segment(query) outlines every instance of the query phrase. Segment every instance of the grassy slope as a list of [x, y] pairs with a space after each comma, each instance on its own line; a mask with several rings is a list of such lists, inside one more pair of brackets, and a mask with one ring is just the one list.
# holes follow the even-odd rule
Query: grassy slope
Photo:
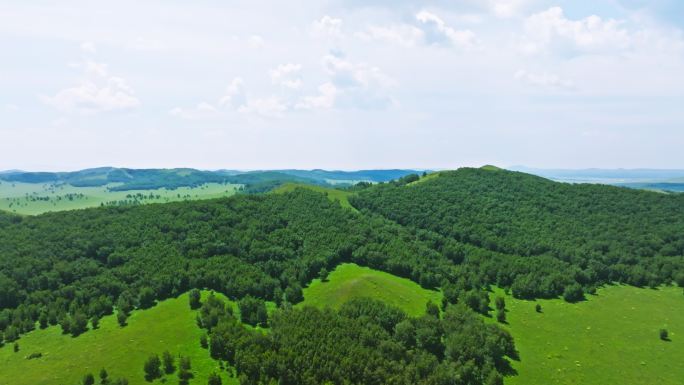
[[338, 201], [342, 207], [349, 208], [355, 210], [348, 201], [348, 197], [354, 193], [346, 191], [323, 187], [321, 186], [311, 185], [295, 183], [286, 183], [273, 190], [274, 193], [283, 193], [292, 191], [298, 188], [304, 188], [312, 190], [318, 192], [326, 194], [330, 200], [334, 201]]
[[[193, 188], [184, 186], [174, 190], [161, 189], [153, 190], [109, 191], [104, 187], [76, 187], [69, 185], [60, 185], [53, 194], [48, 188], [49, 184], [13, 183], [2, 181], [0, 185], [0, 210], [27, 215], [35, 215], [50, 211], [60, 211], [96, 207], [103, 203], [112, 201], [125, 200], [128, 194], [160, 195], [160, 199], [145, 199], [143, 203], [162, 203], [190, 199], [207, 199], [233, 195], [239, 185], [225, 185], [212, 183]], [[53, 201], [30, 201], [25, 198], [26, 194], [42, 197], [47, 196], [53, 197]], [[84, 194], [85, 198], [78, 198], [70, 201], [63, 196], [67, 194]], [[56, 201], [57, 196], [62, 196], [62, 200]], [[15, 198], [19, 198], [19, 205], [15, 202]], [[187, 194], [191, 198], [186, 198]], [[11, 208], [10, 203], [14, 203]]]
[[[147, 310], [134, 311], [128, 321], [128, 325], [122, 328], [118, 326], [115, 316], [104, 317], [98, 330], [90, 330], [76, 338], [61, 334], [60, 326], [34, 331], [19, 339], [20, 351], [14, 354], [11, 343], [0, 349], [0, 385], [45, 385], [78, 384], [85, 373], [92, 372], [97, 378], [100, 368], [105, 367], [112, 378], [127, 377], [131, 385], [150, 384], [144, 380], [143, 365], [149, 355], [155, 353], [160, 355], [165, 350], [191, 358], [192, 370], [195, 376], [191, 384], [206, 384], [208, 374], [219, 369], [218, 365], [199, 344], [199, 337], [205, 332], [196, 326], [196, 311], [189, 309], [187, 293], [178, 298], [166, 300]], [[229, 378], [225, 372], [221, 374], [224, 384], [237, 384], [236, 379]], [[28, 354], [42, 352], [43, 358], [29, 360], [25, 359]], [[177, 383], [177, 373], [167, 376], [169, 383]]]
[[441, 303], [441, 293], [424, 289], [414, 282], [407, 279], [397, 277], [393, 275], [354, 264], [342, 264], [329, 274], [328, 282], [322, 282], [316, 278], [304, 291], [304, 302], [298, 306], [310, 305], [322, 308], [328, 306], [336, 309], [347, 300], [357, 297], [368, 297], [382, 301], [402, 309], [409, 315], [418, 316], [424, 314], [426, 303], [430, 300], [437, 304]]
[[[570, 304], [560, 300], [538, 300], [543, 309], [542, 313], [535, 313], [535, 302], [506, 297], [508, 328], [513, 335], [522, 361], [512, 363], [519, 375], [505, 379], [507, 384], [663, 384], [681, 384], [684, 377], [684, 365], [681, 360], [684, 355], [684, 299], [681, 288], [668, 287], [656, 290], [622, 286], [613, 286], [599, 290], [598, 294], [581, 303]], [[669, 329], [671, 342], [660, 341], [658, 334], [660, 328]]]

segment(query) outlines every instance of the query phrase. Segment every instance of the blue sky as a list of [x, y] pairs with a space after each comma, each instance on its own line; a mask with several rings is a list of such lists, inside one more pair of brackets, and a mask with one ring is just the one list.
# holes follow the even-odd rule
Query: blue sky
[[508, 0], [414, 1], [399, 0], [261, 1], [119, 1], [106, 4], [87, 1], [0, 1], [0, 169], [67, 170], [96, 166], [230, 168], [448, 168], [489, 163], [549, 168], [620, 167], [684, 168], [684, 1], [603, 0], [585, 1]]

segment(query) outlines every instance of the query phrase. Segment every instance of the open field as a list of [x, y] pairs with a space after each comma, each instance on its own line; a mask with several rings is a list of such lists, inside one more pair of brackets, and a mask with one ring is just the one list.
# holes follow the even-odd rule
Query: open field
[[345, 302], [355, 297], [367, 297], [379, 300], [402, 309], [411, 316], [419, 316], [424, 314], [427, 302], [431, 301], [440, 305], [442, 293], [422, 288], [415, 282], [386, 273], [365, 267], [361, 267], [355, 264], [342, 264], [329, 274], [328, 281], [322, 282], [316, 278], [304, 291], [304, 302], [297, 306], [309, 305], [322, 308], [326, 307], [337, 308]]
[[[505, 295], [508, 325], [502, 325], [511, 332], [520, 353], [521, 362], [513, 362], [513, 367], [518, 371], [518, 375], [506, 379], [506, 384], [644, 384], [681, 384], [684, 377], [684, 300], [681, 288], [665, 287], [657, 290], [643, 289], [627, 286], [611, 286], [599, 290], [596, 296], [589, 296], [587, 301], [571, 304], [559, 299], [531, 301], [519, 300]], [[669, 332], [671, 341], [659, 340], [658, 330], [665, 327]], [[535, 312], [535, 302], [542, 305], [542, 313]], [[498, 295], [503, 295], [502, 290], [497, 290], [492, 300]]]
[[338, 201], [342, 207], [349, 208], [353, 210], [356, 210], [348, 201], [349, 196], [354, 194], [351, 192], [341, 190], [314, 185], [301, 184], [297, 183], [286, 183], [273, 190], [274, 193], [283, 193], [292, 191], [298, 188], [304, 188], [312, 190], [318, 192], [326, 194], [329, 199], [334, 201]]
[[[167, 349], [175, 356], [181, 355], [190, 357], [194, 376], [190, 384], [206, 384], [208, 375], [213, 371], [219, 372], [218, 363], [210, 358], [208, 351], [200, 347], [199, 338], [205, 331], [197, 326], [195, 318], [197, 312], [189, 308], [187, 293], [177, 298], [163, 301], [150, 309], [133, 311], [128, 320], [128, 325], [122, 328], [117, 323], [115, 315], [102, 318], [99, 329], [89, 331], [75, 338], [62, 334], [60, 326], [53, 326], [24, 335], [19, 341], [20, 351], [14, 354], [11, 343], [0, 348], [0, 385], [42, 385], [79, 384], [84, 374], [91, 373], [97, 378], [100, 369], [105, 367], [112, 379], [126, 377], [131, 385], [150, 384], [144, 380], [143, 365], [148, 356], [155, 353], [160, 355]], [[237, 384], [237, 379], [229, 378], [226, 372], [221, 372], [223, 384]], [[166, 376], [168, 383], [177, 383], [178, 379], [176, 373]], [[42, 357], [30, 360], [25, 357], [33, 353], [42, 353]], [[162, 383], [160, 379], [153, 383]]]
[[154, 203], [163, 203], [175, 201], [218, 198], [235, 194], [240, 185], [230, 184], [209, 183], [196, 187], [182, 187], [172, 190], [164, 189], [120, 191], [108, 191], [107, 186], [97, 187], [76, 187], [66, 184], [54, 185], [56, 184], [27, 183], [0, 181], [0, 210], [27, 215], [35, 215], [50, 211], [60, 211], [86, 208], [115, 203], [129, 203], [136, 201], [143, 204]]

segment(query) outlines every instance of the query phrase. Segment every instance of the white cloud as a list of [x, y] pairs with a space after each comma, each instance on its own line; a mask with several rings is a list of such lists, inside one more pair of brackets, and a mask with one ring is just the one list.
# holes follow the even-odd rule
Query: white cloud
[[538, 53], [552, 48], [563, 51], [586, 53], [603, 53], [619, 51], [631, 48], [633, 41], [633, 36], [624, 26], [624, 22], [612, 19], [605, 20], [598, 16], [594, 15], [578, 20], [571, 20], [565, 17], [563, 10], [559, 7], [553, 7], [545, 11], [532, 15], [526, 19], [524, 24], [525, 38], [522, 47], [523, 51], [529, 53]]
[[19, 109], [20, 108], [16, 105], [11, 103], [9, 104], [5, 104], [4, 107], [5, 110], [13, 112], [14, 111], [18, 111]]
[[259, 48], [263, 48], [265, 45], [265, 41], [263, 37], [259, 35], [251, 35], [247, 40], [249, 47], [257, 49]]
[[544, 72], [545, 73], [531, 73], [524, 70], [519, 70], [514, 75], [515, 79], [519, 80], [526, 84], [545, 88], [568, 89], [574, 88], [573, 82], [569, 80], [561, 78], [556, 75]]
[[63, 112], [89, 114], [111, 111], [132, 109], [138, 107], [140, 103], [133, 90], [123, 78], [109, 75], [106, 64], [91, 61], [87, 61], [77, 66], [84, 70], [84, 75], [77, 85], [62, 90], [52, 97], [46, 96], [42, 97], [43, 101]]
[[220, 98], [219, 103], [222, 106], [227, 106], [232, 108], [237, 109], [243, 106], [247, 103], [246, 93], [245, 89], [244, 82], [241, 77], [235, 77], [231, 82], [227, 88], [225, 94]]
[[188, 109], [178, 107], [171, 110], [170, 113], [172, 115], [183, 119], [194, 120], [209, 118], [213, 117], [219, 114], [219, 112], [216, 107], [206, 102], [199, 102], [195, 107]]
[[334, 106], [338, 91], [334, 84], [327, 82], [318, 87], [319, 95], [304, 97], [300, 102], [296, 104], [295, 108], [300, 109], [329, 109]]
[[287, 88], [294, 89], [299, 89], [302, 85], [302, 80], [299, 74], [300, 74], [302, 67], [300, 64], [295, 64], [290, 63], [279, 65], [277, 68], [270, 71], [270, 76], [273, 84], [279, 85]]
[[96, 47], [94, 43], [89, 41], [87, 41], [82, 43], [81, 42], [80, 48], [83, 52], [92, 54], [96, 53]]
[[327, 73], [331, 76], [333, 84], [340, 88], [359, 87], [367, 88], [372, 86], [387, 87], [395, 86], [396, 82], [385, 74], [377, 67], [368, 65], [364, 63], [353, 63], [338, 55], [329, 54], [323, 57], [323, 65]]
[[508, 18], [513, 17], [520, 14], [523, 9], [532, 1], [529, 0], [488, 0], [487, 3], [488, 7], [497, 17], [504, 18]]
[[271, 96], [266, 98], [249, 100], [246, 104], [238, 108], [239, 113], [254, 114], [264, 117], [268, 117], [272, 118], [281, 117], [288, 108], [278, 97]]
[[401, 45], [412, 47], [424, 42], [425, 36], [424, 32], [420, 29], [414, 26], [406, 24], [399, 24], [386, 27], [374, 26], [370, 26], [364, 31], [356, 34], [359, 38], [367, 40], [378, 40]]
[[387, 90], [397, 85], [396, 81], [382, 72], [378, 67], [368, 65], [364, 63], [354, 63], [345, 59], [340, 55], [328, 54], [323, 59], [323, 65], [325, 70], [330, 77], [329, 85], [322, 85], [319, 89], [320, 94], [312, 99], [305, 99], [304, 105], [310, 105], [315, 102], [321, 105], [334, 105], [340, 107], [351, 107], [365, 109], [381, 109], [395, 103], [387, 94]]
[[448, 26], [441, 18], [434, 14], [424, 10], [416, 14], [416, 19], [419, 23], [421, 28], [425, 35], [425, 39], [428, 44], [436, 44], [449, 43], [464, 48], [472, 48], [477, 44], [475, 34], [469, 30], [457, 30]]
[[312, 34], [317, 37], [333, 37], [335, 38], [343, 36], [342, 29], [342, 20], [338, 18], [334, 18], [326, 15], [319, 20], [317, 20], [312, 23], [311, 30]]

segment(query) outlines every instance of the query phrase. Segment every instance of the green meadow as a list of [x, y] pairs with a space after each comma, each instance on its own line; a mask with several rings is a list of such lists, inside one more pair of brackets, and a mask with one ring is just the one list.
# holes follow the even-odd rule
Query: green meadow
[[[0, 349], [0, 385], [61, 385], [79, 384], [85, 373], [91, 373], [97, 378], [100, 368], [105, 368], [113, 380], [122, 377], [128, 378], [130, 385], [150, 384], [144, 379], [143, 364], [151, 354], [160, 354], [167, 350], [175, 356], [190, 356], [194, 377], [189, 384], [206, 384], [208, 375], [212, 372], [220, 373], [224, 384], [238, 384], [237, 379], [229, 377], [209, 355], [208, 350], [200, 347], [199, 338], [205, 332], [196, 325], [196, 310], [190, 310], [187, 293], [177, 298], [165, 300], [150, 309], [133, 311], [126, 327], [120, 327], [114, 315], [103, 317], [98, 329], [88, 331], [76, 338], [62, 334], [60, 326], [52, 326], [42, 330], [38, 329], [19, 338], [20, 351], [14, 354], [12, 344], [8, 344]], [[154, 381], [154, 383], [178, 383], [177, 372]], [[31, 353], [42, 353], [42, 358], [26, 359]]]
[[273, 190], [273, 193], [284, 193], [292, 191], [298, 188], [303, 188], [325, 194], [330, 200], [339, 202], [342, 207], [349, 208], [353, 210], [357, 210], [348, 202], [348, 197], [354, 194], [351, 192], [345, 191], [332, 188], [328, 188], [321, 186], [296, 183], [286, 183]]
[[[597, 295], [588, 296], [588, 300], [572, 304], [559, 299], [531, 301], [519, 300], [504, 295], [502, 290], [496, 290], [492, 300], [498, 295], [505, 296], [508, 324], [502, 326], [512, 333], [520, 355], [520, 362], [512, 362], [519, 375], [506, 378], [506, 384], [585, 384], [589, 385], [620, 384], [639, 385], [660, 384], [682, 384], [684, 380], [684, 300], [681, 287], [664, 287], [656, 290], [622, 286], [610, 286], [598, 290]], [[670, 341], [661, 341], [658, 332], [662, 327], [669, 331]], [[538, 302], [542, 307], [542, 313], [537, 313], [534, 307]]]
[[26, 215], [35, 215], [51, 211], [59, 211], [79, 209], [109, 204], [115, 201], [119, 203], [137, 201], [142, 204], [155, 203], [163, 203], [175, 201], [205, 199], [218, 198], [235, 194], [240, 185], [228, 184], [210, 183], [195, 187], [182, 187], [172, 190], [166, 189], [119, 191], [111, 191], [107, 188], [114, 185], [95, 187], [76, 187], [66, 184], [41, 184], [0, 181], [0, 210]]
[[304, 302], [297, 306], [309, 305], [321, 308], [328, 307], [337, 308], [350, 299], [360, 297], [367, 297], [379, 300], [402, 309], [411, 316], [422, 316], [425, 312], [428, 300], [440, 305], [442, 296], [441, 292], [424, 289], [414, 282], [394, 275], [353, 264], [342, 264], [330, 273], [327, 281], [323, 282], [319, 279], [315, 279], [304, 291]]

